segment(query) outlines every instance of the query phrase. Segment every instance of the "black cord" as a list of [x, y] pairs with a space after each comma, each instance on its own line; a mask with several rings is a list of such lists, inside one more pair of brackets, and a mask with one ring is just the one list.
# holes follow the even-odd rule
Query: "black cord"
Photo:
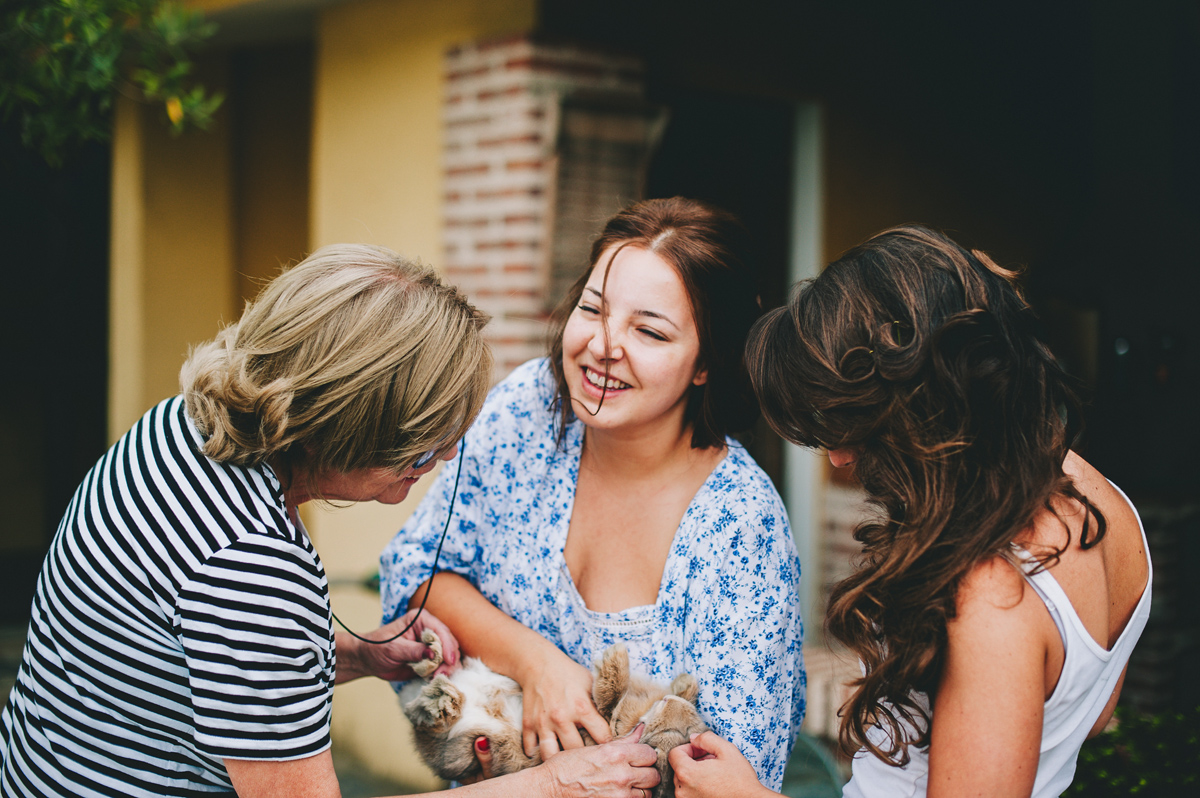
[[356, 639], [364, 642], [377, 645], [389, 643], [401, 637], [413, 627], [423, 611], [430, 592], [432, 588], [432, 582], [438, 570], [438, 564], [443, 546], [453, 514], [461, 472], [462, 464], [465, 459], [465, 437], [459, 444], [458, 462], [450, 506], [436, 552], [426, 590], [416, 613], [407, 626], [402, 630], [393, 636], [383, 640], [374, 640], [366, 638], [354, 632], [331, 611], [332, 618], [349, 634]]

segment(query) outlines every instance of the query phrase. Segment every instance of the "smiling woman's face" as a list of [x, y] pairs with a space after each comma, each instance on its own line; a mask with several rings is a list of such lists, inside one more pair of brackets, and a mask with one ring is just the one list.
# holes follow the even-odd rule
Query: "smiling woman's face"
[[[581, 299], [569, 318], [563, 332], [563, 366], [575, 413], [587, 426], [599, 429], [630, 429], [638, 426], [671, 423], [681, 427], [689, 388], [706, 382], [706, 371], [697, 368], [700, 344], [691, 306], [683, 284], [674, 268], [653, 252], [627, 245], [612, 257], [615, 246], [604, 252], [590, 275]], [[602, 298], [607, 300], [607, 320], [601, 318]], [[608, 328], [609, 352], [605, 354], [605, 320]], [[611, 261], [606, 281], [604, 266]]]

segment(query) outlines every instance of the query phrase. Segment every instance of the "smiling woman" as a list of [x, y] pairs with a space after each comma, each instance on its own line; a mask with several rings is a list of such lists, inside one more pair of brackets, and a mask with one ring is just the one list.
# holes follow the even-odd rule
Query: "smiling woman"
[[[590, 665], [609, 645], [625, 643], [634, 673], [661, 683], [688, 671], [700, 682], [699, 708], [705, 722], [737, 741], [765, 782], [778, 784], [805, 707], [798, 598], [799, 566], [782, 503], [770, 481], [731, 434], [749, 429], [759, 414], [741, 355], [747, 333], [760, 312], [746, 233], [730, 215], [699, 202], [675, 197], [638, 203], [611, 219], [593, 245], [590, 264], [557, 312], [548, 357], [524, 364], [492, 391], [477, 422], [467, 434], [460, 489], [442, 556], [442, 573], [426, 604], [458, 635], [463, 650], [519, 682], [524, 690], [524, 746], [547, 757], [582, 744], [580, 728], [602, 741], [610, 732], [592, 704]], [[384, 614], [388, 620], [422, 599], [434, 549], [451, 506], [453, 465], [442, 473], [414, 515], [382, 555]]]
[[[638, 247], [612, 247], [601, 256], [606, 268], [592, 270], [576, 310], [569, 317], [562, 336], [564, 375], [574, 411], [589, 414], [592, 428], [622, 427], [630, 431], [642, 425], [681, 427], [690, 389], [707, 382], [707, 370], [699, 366], [699, 338], [687, 294], [675, 270], [657, 254]], [[663, 423], [668, 415], [676, 417], [669, 425]]]

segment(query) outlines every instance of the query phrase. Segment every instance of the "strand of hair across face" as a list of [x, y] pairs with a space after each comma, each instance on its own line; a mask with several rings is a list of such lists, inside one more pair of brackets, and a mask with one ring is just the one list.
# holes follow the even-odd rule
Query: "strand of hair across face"
[[602, 280], [600, 297], [601, 309], [601, 323], [604, 336], [605, 355], [604, 379], [601, 388], [602, 393], [595, 412], [588, 409], [586, 405], [581, 402], [585, 410], [593, 417], [598, 416], [607, 394], [607, 386], [610, 376], [608, 364], [611, 360], [611, 347], [607, 322], [608, 310], [606, 288], [612, 265], [616, 256], [629, 242], [625, 242], [615, 251], [605, 266], [604, 276]]
[[352, 630], [331, 610], [332, 617], [346, 632], [356, 639], [374, 645], [379, 645], [393, 642], [411, 630], [422, 613], [432, 588], [432, 582], [438, 571], [438, 564], [443, 546], [453, 514], [462, 466], [465, 455], [465, 437], [459, 444], [458, 464], [453, 488], [451, 501], [446, 520], [439, 541], [427, 586], [417, 611], [410, 622], [399, 632], [388, 638], [381, 640], [374, 640], [363, 637]]

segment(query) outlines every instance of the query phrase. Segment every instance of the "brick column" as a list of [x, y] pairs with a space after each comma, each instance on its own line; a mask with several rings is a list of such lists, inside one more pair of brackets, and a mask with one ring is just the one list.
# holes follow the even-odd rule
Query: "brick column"
[[[445, 276], [464, 290], [476, 305], [494, 317], [485, 332], [494, 349], [497, 381], [526, 359], [544, 354], [547, 315], [557, 298], [550, 295], [559, 178], [558, 153], [564, 102], [582, 97], [602, 98], [605, 104], [642, 102], [642, 67], [636, 59], [566, 44], [544, 43], [524, 35], [455, 47], [445, 57]], [[593, 237], [609, 213], [639, 196], [611, 197], [603, 215], [584, 226]]]

